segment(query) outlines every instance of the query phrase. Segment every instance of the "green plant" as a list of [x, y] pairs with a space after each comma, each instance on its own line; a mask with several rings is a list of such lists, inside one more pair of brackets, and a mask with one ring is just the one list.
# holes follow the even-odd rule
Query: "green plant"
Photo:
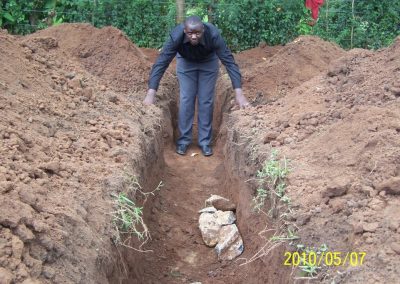
[[301, 244], [297, 244], [296, 247], [297, 247], [297, 251], [301, 253], [299, 254], [300, 258], [300, 263], [304, 265], [299, 265], [299, 267], [302, 273], [306, 277], [311, 277], [311, 278], [316, 276], [321, 268], [318, 264], [321, 261], [314, 261], [314, 263], [310, 262], [307, 257], [311, 253], [315, 254], [317, 260], [318, 259], [319, 259], [321, 254], [327, 251], [328, 249], [327, 245], [326, 244], [322, 244], [321, 246], [317, 248], [311, 247], [305, 247], [305, 246]]
[[[125, 193], [120, 193], [117, 195], [113, 195], [114, 201], [113, 201], [116, 211], [112, 212], [113, 219], [113, 223], [115, 228], [115, 232], [114, 240], [115, 244], [125, 246], [133, 249], [138, 251], [142, 251], [141, 248], [150, 238], [150, 234], [148, 229], [143, 219], [143, 207], [136, 206], [135, 202], [128, 198]], [[136, 235], [141, 242], [138, 250], [134, 248], [128, 244], [130, 235]]]
[[285, 194], [286, 190], [286, 185], [285, 180], [287, 176], [290, 172], [286, 158], [282, 160], [277, 159], [278, 151], [272, 151], [270, 159], [264, 162], [262, 169], [257, 172], [257, 178], [259, 182], [259, 187], [257, 190], [256, 196], [253, 198], [254, 208], [257, 212], [261, 212], [268, 196], [271, 203], [270, 206], [269, 214], [273, 216], [273, 217], [277, 217], [278, 202], [280, 201], [290, 206], [290, 198]]
[[258, 188], [257, 191], [256, 195], [253, 199], [254, 207], [252, 208], [258, 212], [260, 212], [262, 209], [268, 196], [267, 192], [266, 190], [262, 188]]
[[[128, 174], [125, 174], [124, 180], [127, 187], [127, 192], [136, 199], [142, 198], [142, 204], [138, 205], [133, 199], [128, 197], [127, 193], [123, 192], [116, 194], [112, 194], [113, 200], [113, 206], [116, 210], [111, 213], [112, 217], [112, 221], [115, 229], [115, 233], [113, 239], [115, 244], [120, 245], [142, 252], [148, 252], [141, 249], [143, 245], [147, 243], [149, 239], [151, 239], [150, 233], [143, 219], [143, 213], [144, 205], [147, 200], [148, 196], [152, 195], [154, 196], [156, 191], [159, 191], [163, 185], [162, 180], [152, 192], [144, 192], [136, 176]], [[138, 249], [133, 247], [130, 243], [132, 234], [141, 242]]]
[[300, 238], [295, 234], [294, 230], [291, 230], [289, 227], [287, 230], [287, 234], [285, 235], [281, 235], [275, 236], [277, 235], [272, 236], [270, 240], [273, 241], [281, 241], [296, 240]]

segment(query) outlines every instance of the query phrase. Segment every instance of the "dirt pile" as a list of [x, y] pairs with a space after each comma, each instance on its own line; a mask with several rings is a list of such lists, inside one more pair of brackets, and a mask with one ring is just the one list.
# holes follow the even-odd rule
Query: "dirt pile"
[[37, 37], [52, 38], [58, 43], [59, 51], [63, 52], [63, 56], [72, 57], [77, 61], [91, 74], [101, 79], [105, 85], [109, 85], [119, 91], [136, 91], [141, 90], [147, 86], [147, 75], [149, 74], [150, 62], [140, 49], [139, 49], [118, 29], [111, 27], [105, 27], [97, 30], [88, 24], [69, 24], [49, 28], [38, 32], [31, 36], [28, 36], [28, 41], [33, 41], [37, 42]]
[[[62, 25], [25, 37], [14, 37], [1, 30], [0, 37], [0, 93], [0, 278], [19, 283], [27, 279], [39, 279], [46, 283], [104, 283], [118, 275], [118, 257], [114, 256], [111, 239], [113, 231], [110, 212], [114, 209], [110, 195], [126, 187], [124, 175], [146, 176], [148, 168], [159, 162], [160, 144], [160, 110], [152, 107], [143, 109], [141, 103], [146, 88], [145, 81], [150, 65], [134, 46], [117, 30], [110, 28], [98, 29], [85, 25]], [[121, 94], [118, 90], [136, 88], [137, 93]]]
[[[330, 65], [328, 71], [295, 88], [284, 97], [268, 104], [233, 114], [232, 119], [235, 129], [228, 132], [227, 150], [232, 152], [243, 151], [253, 159], [253, 164], [260, 164], [269, 157], [272, 149], [278, 150], [280, 156], [289, 159], [292, 170], [287, 189], [293, 212], [287, 220], [299, 229], [300, 243], [313, 248], [326, 244], [331, 252], [367, 252], [364, 263], [355, 267], [334, 267], [319, 276], [322, 278], [370, 283], [396, 282], [399, 274], [399, 245], [400, 219], [397, 213], [400, 209], [399, 191], [400, 161], [400, 38], [391, 47], [374, 52], [363, 50], [352, 50]], [[257, 169], [243, 167], [240, 172], [254, 175]], [[236, 164], [245, 165], [243, 158], [235, 156]], [[287, 79], [282, 75], [274, 84], [278, 85]], [[308, 68], [304, 66], [291, 72], [300, 72]], [[312, 52], [306, 47], [303, 52], [296, 50], [300, 54]]]
[[[239, 64], [242, 69], [244, 91], [254, 104], [264, 103], [274, 98], [283, 96], [295, 87], [325, 71], [331, 61], [341, 56], [345, 53], [342, 49], [337, 46], [316, 37], [306, 36], [302, 36], [283, 47], [271, 47], [257, 48], [249, 51], [249, 55], [246, 51], [236, 56]], [[259, 61], [256, 65], [251, 64], [257, 56]]]

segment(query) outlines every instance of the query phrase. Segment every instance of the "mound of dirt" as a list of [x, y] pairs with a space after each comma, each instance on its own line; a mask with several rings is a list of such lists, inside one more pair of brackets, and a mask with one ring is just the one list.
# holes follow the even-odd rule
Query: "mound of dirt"
[[143, 89], [147, 84], [147, 76], [150, 70], [151, 64], [143, 52], [139, 49], [118, 29], [111, 27], [106, 27], [98, 29], [88, 24], [64, 24], [40, 31], [31, 36], [26, 37], [28, 42], [32, 41], [37, 42], [38, 37], [54, 39], [58, 44], [60, 51], [64, 52], [64, 56], [73, 57], [91, 74], [100, 78], [105, 84], [110, 86], [119, 91], [137, 91]]
[[[37, 279], [45, 283], [104, 283], [118, 275], [119, 256], [115, 254], [112, 242], [113, 232], [111, 217], [113, 206], [110, 194], [117, 193], [126, 186], [125, 175], [144, 177], [153, 165], [160, 162], [161, 127], [160, 122], [161, 110], [154, 107], [142, 108], [141, 101], [146, 89], [145, 82], [150, 65], [133, 44], [128, 42], [120, 32], [112, 28], [96, 29], [87, 25], [74, 24], [55, 27], [24, 37], [14, 37], [1, 30], [0, 37], [0, 91], [0, 282], [15, 283]], [[119, 93], [118, 90], [137, 88], [138, 93]]]
[[[400, 37], [391, 47], [374, 52], [363, 50], [351, 50], [330, 65], [328, 71], [295, 88], [284, 97], [265, 105], [232, 114], [232, 119], [235, 130], [228, 132], [228, 152], [243, 151], [259, 164], [268, 159], [272, 149], [278, 150], [280, 157], [289, 159], [292, 170], [287, 189], [293, 211], [288, 222], [299, 228], [300, 244], [314, 248], [326, 243], [330, 251], [353, 252], [366, 252], [365, 262], [354, 267], [346, 266], [338, 268], [330, 267], [321, 278], [342, 280], [352, 284], [355, 280], [367, 283], [395, 283], [400, 272], [399, 267], [400, 218], [397, 213], [400, 209], [399, 189], [400, 165]], [[300, 58], [305, 54], [312, 54], [309, 47], [292, 43], [289, 48], [297, 48], [293, 56]], [[294, 78], [303, 78], [300, 71], [313, 69], [318, 60], [314, 58], [311, 69], [305, 67], [290, 71], [299, 74]], [[274, 85], [280, 85], [287, 78], [281, 75]], [[243, 158], [235, 157], [236, 163], [243, 167]], [[282, 68], [292, 65], [290, 61], [281, 61]], [[340, 55], [344, 52], [336, 49], [332, 54]], [[315, 54], [326, 54], [319, 50]]]
[[[309, 36], [302, 36], [285, 46], [278, 48], [265, 47], [263, 50], [265, 54], [259, 58], [258, 64], [254, 65], [249, 65], [245, 64], [242, 70], [244, 91], [248, 98], [256, 105], [260, 104], [277, 97], [283, 96], [295, 87], [325, 71], [331, 61], [340, 57], [345, 53], [341, 48], [329, 42], [324, 41], [320, 38]], [[236, 56], [240, 65], [241, 58], [253, 58], [254, 51], [261, 50], [259, 48], [248, 51], [245, 51]]]

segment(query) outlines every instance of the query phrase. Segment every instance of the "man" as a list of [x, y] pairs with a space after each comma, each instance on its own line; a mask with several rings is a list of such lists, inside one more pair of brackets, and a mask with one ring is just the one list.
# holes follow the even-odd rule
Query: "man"
[[173, 59], [177, 54], [177, 74], [180, 87], [180, 98], [178, 120], [178, 125], [180, 136], [177, 141], [176, 152], [181, 155], [185, 154], [189, 145], [192, 141], [192, 128], [195, 109], [195, 101], [197, 95], [198, 103], [198, 143], [204, 156], [209, 156], [213, 154], [211, 146], [214, 95], [216, 82], [218, 75], [219, 66], [218, 57], [225, 66], [229, 75], [236, 94], [236, 101], [240, 108], [246, 108], [250, 104], [242, 93], [241, 84], [241, 75], [239, 70], [230, 51], [227, 47], [218, 29], [211, 24], [202, 22], [200, 18], [196, 16], [190, 16], [181, 24], [177, 26], [171, 31], [169, 39], [165, 43], [162, 51], [152, 68], [149, 80], [149, 89], [143, 104], [149, 105], [154, 103], [156, 91], [163, 74]]

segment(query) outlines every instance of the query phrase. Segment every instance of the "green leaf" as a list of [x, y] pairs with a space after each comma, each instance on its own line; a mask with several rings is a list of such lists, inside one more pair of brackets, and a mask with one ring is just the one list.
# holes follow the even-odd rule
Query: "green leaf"
[[10, 14], [11, 13], [5, 12], [3, 15], [4, 18], [13, 23], [15, 22], [15, 18]]

